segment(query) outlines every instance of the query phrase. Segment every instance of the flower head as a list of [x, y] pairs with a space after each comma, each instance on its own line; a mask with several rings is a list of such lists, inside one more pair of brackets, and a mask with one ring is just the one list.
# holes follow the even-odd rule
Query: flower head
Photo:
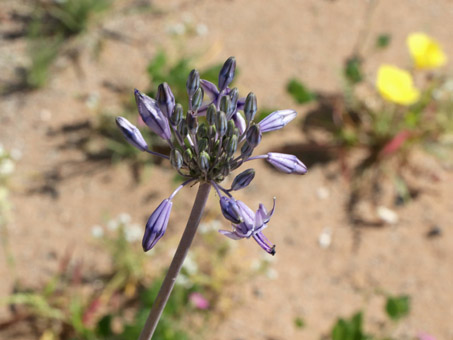
[[408, 36], [406, 41], [411, 55], [414, 61], [416, 67], [420, 69], [430, 69], [437, 68], [442, 66], [447, 63], [447, 58], [440, 45], [438, 42], [426, 34], [424, 33], [413, 33]]
[[384, 99], [402, 105], [410, 105], [414, 103], [419, 99], [420, 93], [418, 89], [414, 87], [412, 77], [409, 72], [392, 65], [383, 65], [378, 69], [377, 81], [376, 85], [379, 92]]
[[261, 142], [264, 132], [280, 129], [296, 117], [295, 110], [277, 110], [259, 123], [253, 122], [258, 108], [256, 96], [250, 92], [246, 98], [240, 97], [238, 89], [229, 87], [235, 75], [236, 59], [232, 57], [225, 62], [219, 73], [218, 86], [201, 78], [196, 69], [190, 72], [186, 84], [188, 98], [188, 109], [185, 114], [181, 104], [176, 102], [169, 85], [165, 83], [159, 85], [156, 100], [135, 89], [135, 97], [140, 116], [145, 124], [155, 133], [167, 142], [171, 149], [169, 156], [151, 151], [138, 129], [122, 117], [117, 117], [117, 123], [127, 141], [141, 150], [169, 160], [174, 169], [187, 180], [178, 187], [169, 198], [165, 199], [151, 215], [146, 226], [143, 244], [144, 251], [150, 250], [165, 233], [169, 220], [173, 198], [182, 187], [193, 182], [201, 182], [210, 183], [218, 193], [222, 214], [233, 224], [233, 231], [220, 231], [226, 236], [236, 239], [253, 237], [266, 252], [274, 254], [276, 249], [262, 233], [273, 213], [274, 207], [269, 214], [261, 203], [255, 213], [242, 202], [234, 199], [230, 193], [248, 187], [255, 175], [254, 169], [247, 169], [235, 177], [230, 189], [223, 188], [220, 183], [231, 173], [244, 163], [256, 159], [265, 159], [281, 171], [287, 173], [304, 174], [307, 168], [296, 156], [283, 154], [273, 153], [251, 157], [256, 146]]

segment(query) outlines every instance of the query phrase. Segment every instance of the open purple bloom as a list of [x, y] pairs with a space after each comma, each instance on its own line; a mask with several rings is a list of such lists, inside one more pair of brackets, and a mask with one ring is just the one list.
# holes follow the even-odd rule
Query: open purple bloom
[[175, 99], [169, 85], [165, 83], [159, 84], [156, 100], [135, 89], [135, 97], [139, 114], [146, 125], [155, 133], [167, 142], [171, 149], [168, 156], [151, 150], [138, 129], [121, 116], [116, 121], [127, 141], [139, 149], [168, 160], [181, 177], [185, 177], [186, 181], [177, 188], [171, 196], [163, 201], [151, 215], [146, 226], [143, 244], [144, 251], [150, 250], [164, 234], [168, 224], [173, 198], [180, 189], [189, 183], [198, 182], [209, 183], [215, 188], [219, 196], [221, 209], [223, 216], [233, 224], [233, 231], [220, 230], [222, 234], [234, 239], [253, 238], [269, 254], [275, 254], [275, 246], [263, 235], [262, 231], [267, 225], [274, 211], [275, 203], [269, 214], [261, 203], [255, 213], [242, 202], [235, 200], [231, 193], [247, 187], [254, 178], [255, 173], [254, 169], [247, 169], [235, 177], [229, 190], [222, 187], [221, 182], [247, 161], [265, 159], [280, 171], [287, 173], [304, 174], [307, 170], [304, 164], [294, 155], [270, 152], [262, 155], [252, 156], [254, 150], [261, 141], [264, 133], [282, 128], [296, 117], [295, 110], [281, 110], [273, 112], [259, 123], [254, 121], [258, 111], [256, 95], [250, 91], [246, 98], [240, 96], [238, 89], [229, 87], [235, 75], [236, 63], [235, 57], [231, 57], [224, 64], [219, 73], [218, 86], [200, 77], [199, 71], [191, 70], [186, 83], [188, 98], [187, 112], [183, 111], [183, 105], [175, 103]]
[[271, 131], [279, 129], [285, 126], [296, 117], [297, 113], [293, 110], [279, 110], [270, 114], [262, 120], [258, 124], [262, 133]]
[[286, 173], [290, 174], [294, 173], [303, 175], [307, 172], [307, 168], [296, 156], [288, 154], [270, 152], [267, 154], [267, 158], [266, 160], [279, 170]]
[[116, 117], [116, 123], [119, 128], [126, 139], [129, 143], [137, 148], [142, 151], [146, 151], [148, 148], [148, 146], [142, 135], [139, 130], [124, 117]]
[[138, 109], [140, 115], [145, 124], [154, 132], [162, 138], [166, 140], [170, 140], [171, 134], [168, 118], [163, 114], [155, 100], [151, 98], [137, 90], [135, 90], [135, 96]]
[[258, 244], [267, 252], [273, 256], [275, 253], [275, 246], [263, 235], [262, 230], [267, 227], [267, 224], [274, 212], [275, 206], [275, 198], [272, 210], [268, 213], [264, 206], [260, 204], [258, 209], [255, 214], [246, 204], [241, 201], [236, 201], [241, 216], [243, 221], [237, 224], [233, 224], [233, 231], [219, 230], [220, 233], [232, 239], [236, 240], [253, 237]]
[[170, 199], [165, 199], [156, 209], [152, 214], [148, 220], [146, 227], [144, 236], [142, 241], [142, 245], [145, 252], [153, 248], [159, 239], [163, 236], [165, 232], [167, 227], [172, 206], [172, 203]]

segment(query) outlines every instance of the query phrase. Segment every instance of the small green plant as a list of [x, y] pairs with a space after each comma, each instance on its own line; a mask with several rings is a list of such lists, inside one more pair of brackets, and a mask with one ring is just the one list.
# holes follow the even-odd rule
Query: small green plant
[[[408, 296], [404, 295], [400, 296], [390, 296], [386, 298], [386, 303], [385, 308], [388, 319], [384, 323], [380, 324], [380, 328], [377, 332], [377, 334], [368, 334], [364, 329], [364, 313], [361, 311], [357, 312], [349, 318], [339, 318], [332, 329], [330, 337], [331, 340], [396, 340], [393, 334], [394, 323], [402, 320], [403, 318], [408, 316], [410, 309], [410, 300]], [[415, 340], [415, 335], [413, 337]]]
[[[343, 93], [318, 96], [318, 107], [309, 112], [304, 122], [304, 128], [310, 141], [318, 147], [336, 151], [345, 177], [351, 180], [351, 193], [348, 208], [353, 222], [362, 223], [382, 223], [369, 216], [360, 216], [356, 209], [357, 203], [365, 200], [375, 205], [381, 204], [383, 182], [398, 183], [392, 187], [395, 197], [405, 196], [404, 203], [411, 198], [412, 190], [407, 179], [410, 174], [411, 156], [415, 150], [426, 150], [447, 160], [453, 151], [452, 144], [449, 140], [453, 133], [451, 121], [452, 115], [453, 97], [445, 90], [452, 82], [450, 78], [439, 72], [428, 71], [445, 65], [446, 58], [440, 46], [431, 38], [421, 33], [414, 33], [408, 37], [407, 42], [414, 61], [414, 70], [408, 71], [392, 65], [381, 65], [377, 71], [375, 85], [371, 86], [363, 71], [364, 59], [357, 56], [347, 59], [343, 71], [345, 88]], [[348, 157], [352, 151], [361, 155], [358, 161], [350, 162]], [[380, 36], [381, 44], [388, 43], [389, 37]], [[290, 91], [296, 101], [300, 102], [300, 98]], [[418, 84], [414, 83], [414, 75], [418, 75]], [[304, 87], [303, 93], [311, 92]]]

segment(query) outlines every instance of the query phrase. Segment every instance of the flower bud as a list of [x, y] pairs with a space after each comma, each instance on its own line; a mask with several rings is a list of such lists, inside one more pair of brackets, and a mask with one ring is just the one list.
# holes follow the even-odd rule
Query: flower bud
[[173, 167], [178, 170], [180, 169], [183, 163], [183, 158], [179, 150], [174, 148], [174, 149], [171, 150], [170, 157], [170, 161]]
[[200, 168], [203, 172], [207, 172], [209, 170], [210, 164], [210, 158], [208, 153], [204, 151], [202, 151], [199, 155], [199, 164]]
[[233, 135], [236, 128], [236, 127], [233, 120], [229, 120], [227, 126], [226, 136], [231, 137]]
[[135, 97], [139, 113], [142, 119], [147, 126], [154, 132], [162, 138], [166, 140], [169, 140], [171, 136], [171, 133], [168, 121], [158, 106], [156, 101], [144, 94], [137, 90], [135, 90]]
[[297, 113], [293, 110], [279, 110], [272, 113], [259, 122], [259, 126], [262, 133], [271, 131], [279, 129], [285, 126], [296, 117]]
[[239, 98], [239, 92], [237, 88], [233, 88], [229, 94], [231, 101], [231, 105], [233, 109], [233, 112], [236, 111], [237, 106]]
[[280, 171], [290, 174], [294, 173], [303, 175], [307, 172], [307, 168], [296, 156], [288, 154], [270, 152], [267, 154], [268, 158], [266, 160], [276, 168]]
[[206, 118], [208, 125], [213, 125], [215, 124], [216, 116], [217, 112], [216, 107], [214, 104], [210, 104], [207, 110], [206, 117]]
[[200, 85], [200, 76], [198, 71], [194, 69], [190, 73], [187, 80], [186, 85], [187, 92], [189, 96], [189, 98], [193, 98], [192, 97], [199, 87]]
[[219, 105], [220, 111], [226, 112], [225, 113], [228, 121], [228, 118], [231, 114], [233, 110], [233, 109], [230, 97], [226, 95], [222, 97], [220, 101], [220, 107]]
[[240, 135], [242, 135], [244, 132], [246, 128], [246, 123], [241, 113], [237, 112], [232, 116], [232, 118], [238, 130]]
[[204, 93], [203, 89], [200, 86], [195, 92], [192, 98], [192, 109], [193, 111], [197, 111], [201, 106], [203, 101]]
[[242, 146], [241, 149], [241, 156], [245, 159], [247, 159], [253, 152], [254, 147], [251, 145], [246, 141]]
[[229, 198], [223, 195], [220, 199], [220, 204], [222, 213], [226, 219], [230, 221], [235, 224], [239, 224], [243, 221], [239, 207], [234, 198]]
[[262, 136], [261, 132], [258, 125], [253, 125], [251, 126], [250, 126], [246, 134], [246, 139], [249, 144], [254, 147], [255, 147], [260, 143]]
[[247, 97], [245, 101], [244, 107], [244, 111], [245, 117], [247, 122], [251, 122], [254, 118], [257, 111], [257, 100], [255, 94], [252, 92], [250, 92]]
[[175, 106], [175, 99], [173, 94], [168, 84], [164, 82], [158, 86], [157, 97], [158, 106], [164, 114], [168, 119], [171, 115]]
[[237, 136], [233, 135], [234, 136], [230, 137], [226, 148], [226, 153], [228, 157], [229, 157], [233, 156], [237, 149], [238, 140]]
[[214, 140], [216, 137], [216, 132], [217, 130], [215, 125], [210, 125], [208, 129], [208, 138]]
[[170, 121], [173, 126], [178, 126], [183, 117], [183, 109], [182, 105], [178, 103], [174, 108], [174, 109], [170, 117]]
[[225, 113], [221, 111], [218, 111], [216, 117], [216, 126], [215, 124], [218, 133], [219, 133], [220, 136], [222, 136], [226, 133], [227, 125], [227, 121]]
[[187, 124], [185, 119], [182, 119], [179, 123], [178, 127], [177, 125], [177, 130], [179, 134], [180, 134], [183, 139], [188, 135], [188, 129]]
[[190, 164], [191, 161], [193, 157], [193, 152], [192, 154], [191, 148], [190, 150], [189, 148], [185, 150], [183, 154], [183, 158], [186, 164]]
[[129, 143], [137, 148], [142, 151], [146, 151], [148, 148], [148, 146], [142, 135], [138, 129], [125, 118], [121, 117], [116, 117], [116, 123], [123, 135]]
[[218, 84], [219, 86], [219, 91], [222, 92], [232, 81], [234, 77], [235, 73], [236, 65], [236, 61], [234, 57], [231, 57], [226, 60], [219, 74]]
[[206, 138], [202, 138], [198, 140], [198, 148], [199, 152], [203, 151], [207, 151], [208, 147], [208, 139]]
[[146, 227], [144, 236], [142, 242], [143, 249], [145, 252], [150, 250], [164, 234], [166, 230], [168, 223], [170, 214], [172, 207], [172, 203], [169, 199], [165, 199], [157, 208], [152, 214], [148, 220]]
[[187, 127], [190, 134], [196, 134], [198, 126], [197, 116], [189, 112], [188, 111], [186, 118]]
[[206, 138], [208, 135], [208, 130], [205, 123], [203, 123], [199, 125], [197, 132], [197, 136], [200, 138]]
[[244, 188], [248, 186], [254, 178], [255, 177], [255, 173], [254, 169], [247, 169], [235, 177], [232, 184], [231, 189], [232, 190], [236, 191]]
[[226, 162], [222, 165], [220, 173], [224, 177], [226, 177], [231, 171], [231, 167], [229, 163], [230, 162]]

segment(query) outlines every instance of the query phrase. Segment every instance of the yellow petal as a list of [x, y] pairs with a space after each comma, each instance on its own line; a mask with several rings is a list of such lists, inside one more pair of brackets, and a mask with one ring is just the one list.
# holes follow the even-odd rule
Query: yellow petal
[[416, 102], [420, 95], [419, 90], [414, 87], [412, 77], [409, 72], [392, 65], [381, 65], [378, 71], [376, 86], [382, 97], [387, 100], [402, 105], [410, 105]]
[[439, 43], [427, 35], [423, 33], [413, 33], [408, 36], [407, 41], [408, 48], [417, 68], [422, 69], [429, 69], [436, 68], [442, 66], [447, 62], [447, 58], [441, 47]]

